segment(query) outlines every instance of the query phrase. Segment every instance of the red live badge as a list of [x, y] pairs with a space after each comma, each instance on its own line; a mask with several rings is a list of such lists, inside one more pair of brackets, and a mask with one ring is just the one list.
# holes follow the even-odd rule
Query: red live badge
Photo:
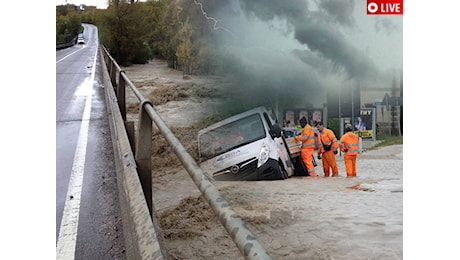
[[403, 0], [367, 0], [367, 14], [370, 15], [402, 15], [403, 13]]

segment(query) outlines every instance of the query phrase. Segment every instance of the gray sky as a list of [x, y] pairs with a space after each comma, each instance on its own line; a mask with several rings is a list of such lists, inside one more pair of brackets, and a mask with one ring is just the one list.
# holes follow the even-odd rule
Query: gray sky
[[219, 25], [226, 28], [229, 32], [221, 30], [221, 51], [231, 57], [232, 63], [236, 68], [227, 70], [233, 72], [232, 77], [236, 86], [244, 86], [243, 90], [254, 88], [240, 95], [254, 97], [259, 93], [267, 95], [272, 90], [287, 95], [284, 99], [289, 100], [308, 94], [310, 103], [319, 108], [325, 101], [325, 90], [329, 88], [335, 89], [340, 86], [359, 84], [368, 87], [390, 86], [393, 75], [399, 76], [402, 66], [403, 41], [402, 16], [378, 15], [366, 15], [366, 0], [347, 1], [339, 0], [293, 0], [285, 1], [239, 0], [221, 7], [220, 13], [212, 14], [219, 21]]
[[[264, 30], [263, 35], [249, 31], [244, 37], [259, 37], [270, 41], [263, 43], [269, 45], [273, 40], [274, 44], [270, 47], [276, 49], [285, 50], [290, 48], [304, 50], [308, 49], [321, 55], [325, 58], [347, 67], [356, 66], [353, 59], [359, 57], [382, 71], [402, 68], [402, 15], [366, 15], [366, 0], [349, 1], [335, 0], [314, 1], [310, 0], [268, 1], [246, 1], [240, 0], [242, 7], [255, 27], [264, 27], [255, 20], [263, 22], [268, 27], [272, 27], [271, 30]], [[282, 35], [283, 30], [287, 35]], [[254, 40], [254, 45], [259, 44]], [[280, 46], [283, 41], [285, 46]], [[233, 27], [234, 31], [239, 29]]]
[[403, 15], [366, 15], [366, 1], [357, 1], [355, 4], [354, 16], [355, 22], [354, 26], [350, 28], [344, 28], [345, 36], [360, 50], [366, 55], [369, 56], [382, 71], [395, 69], [398, 70], [402, 69], [403, 53]]

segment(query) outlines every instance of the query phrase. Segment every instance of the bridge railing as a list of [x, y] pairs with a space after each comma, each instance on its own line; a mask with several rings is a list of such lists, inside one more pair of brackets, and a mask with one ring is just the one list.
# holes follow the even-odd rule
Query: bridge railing
[[[112, 137], [119, 141], [113, 143], [118, 166], [117, 171], [120, 197], [124, 197], [121, 201], [127, 209], [124, 214], [130, 219], [123, 222], [123, 229], [126, 225], [125, 238], [130, 243], [136, 242], [140, 244], [126, 249], [134, 252], [135, 259], [163, 259], [161, 248], [162, 237], [153, 202], [152, 187], [152, 167], [151, 163], [152, 149], [152, 121], [167, 141], [195, 184], [222, 224], [242, 254], [245, 259], [272, 259], [257, 240], [240, 217], [230, 206], [193, 158], [168, 127], [153, 106], [151, 101], [145, 98], [130, 80], [125, 73], [111, 56], [105, 47], [101, 46], [101, 56], [106, 66], [104, 70], [107, 74], [107, 80], [113, 88], [107, 87], [106, 92], [107, 101], [114, 117]], [[139, 100], [139, 118], [136, 135], [134, 131], [133, 122], [126, 122], [126, 91], [128, 87]], [[140, 249], [145, 250], [146, 245], [151, 247], [148, 251], [157, 258], [142, 258]], [[144, 228], [149, 232], [138, 233]], [[139, 198], [139, 194], [143, 194], [143, 199]], [[146, 214], [150, 214], [150, 218], [146, 219]], [[129, 139], [127, 132], [131, 133]], [[145, 239], [142, 235], [146, 235]]]

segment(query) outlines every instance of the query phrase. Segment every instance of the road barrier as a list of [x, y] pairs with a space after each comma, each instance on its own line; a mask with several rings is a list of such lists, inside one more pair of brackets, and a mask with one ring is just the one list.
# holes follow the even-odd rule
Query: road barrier
[[56, 48], [57, 50], [65, 48], [70, 47], [76, 44], [76, 38], [73, 38], [72, 41], [71, 41], [67, 43], [60, 44], [56, 44]]
[[160, 260], [165, 258], [161, 250], [160, 243], [161, 234], [156, 233], [157, 228], [155, 227], [149, 211], [141, 182], [138, 171], [136, 161], [133, 154], [123, 118], [117, 102], [117, 98], [113, 89], [110, 77], [104, 62], [106, 56], [104, 50], [100, 47], [100, 53], [103, 66], [102, 67], [106, 101], [114, 152], [117, 181], [124, 236], [125, 240], [125, 246], [127, 259], [142, 259], [140, 260], [155, 259]]
[[[162, 236], [153, 202], [152, 189], [152, 168], [151, 161], [152, 139], [152, 121], [157, 126], [160, 132], [165, 138], [201, 193], [233, 240], [245, 259], [272, 259], [260, 244], [237, 213], [231, 208], [229, 203], [225, 200], [197, 163], [174, 135], [154, 108], [151, 101], [145, 98], [130, 80], [114, 59], [110, 55], [104, 46], [100, 46], [100, 52], [103, 63], [104, 81], [106, 92], [106, 99], [111, 119], [111, 129], [115, 155], [118, 183], [122, 212], [127, 255], [129, 259], [165, 259], [161, 250]], [[139, 102], [139, 120], [136, 134], [134, 134], [134, 123], [126, 121], [126, 90], [127, 86], [134, 93]]]

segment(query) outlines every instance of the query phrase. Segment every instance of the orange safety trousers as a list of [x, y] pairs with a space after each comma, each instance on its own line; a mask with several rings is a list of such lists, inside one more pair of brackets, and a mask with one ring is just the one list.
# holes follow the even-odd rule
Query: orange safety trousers
[[315, 169], [313, 163], [313, 159], [314, 147], [310, 148], [302, 148], [301, 151], [301, 157], [307, 169], [308, 174], [311, 176], [317, 176], [316, 172], [315, 174]]
[[326, 152], [322, 153], [322, 160], [324, 176], [327, 177], [331, 176], [330, 175], [330, 169], [332, 169], [332, 174], [334, 175], [338, 174], [338, 167], [336, 161], [335, 155], [332, 150], [329, 151], [324, 151]]
[[353, 155], [345, 154], [344, 157], [344, 162], [347, 176], [357, 176], [356, 173], [356, 163], [357, 155]]

